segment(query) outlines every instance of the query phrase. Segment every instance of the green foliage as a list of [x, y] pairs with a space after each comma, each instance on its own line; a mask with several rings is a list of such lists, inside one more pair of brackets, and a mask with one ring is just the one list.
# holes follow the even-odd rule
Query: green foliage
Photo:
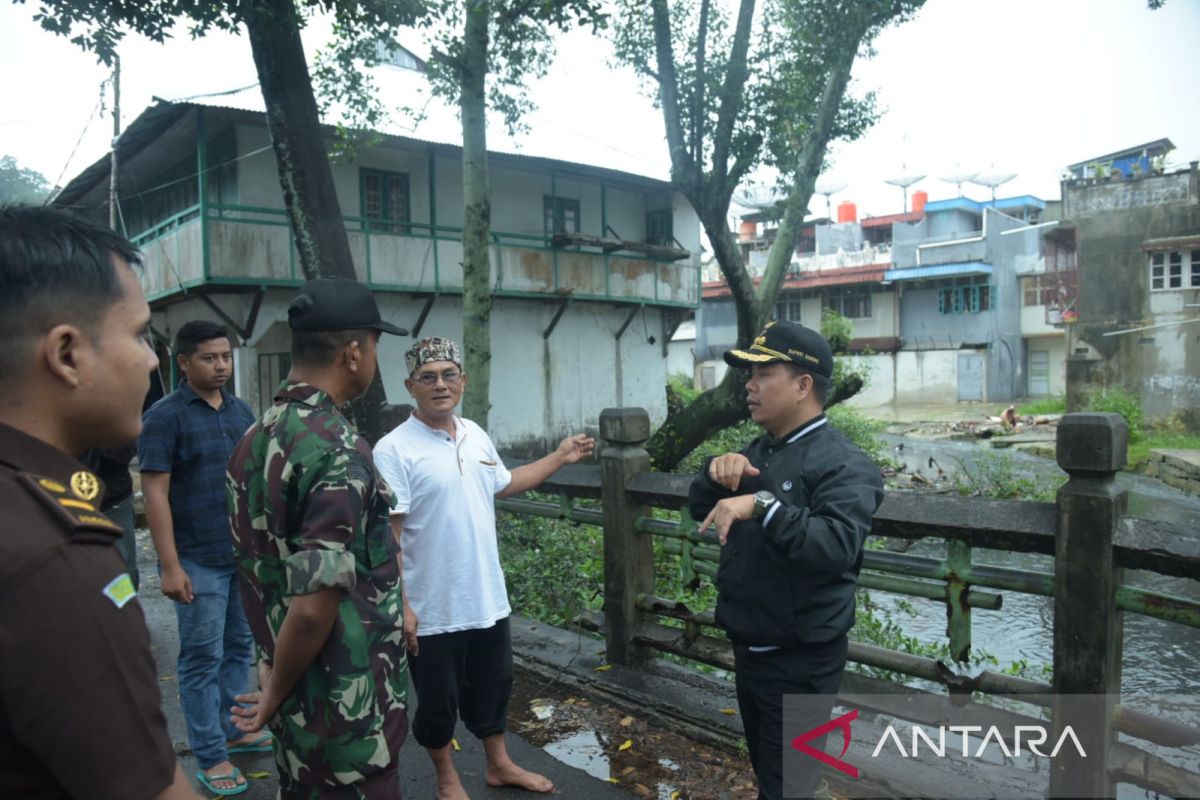
[[829, 342], [831, 349], [834, 353], [845, 353], [853, 336], [853, 322], [832, 308], [823, 308], [820, 330], [823, 337]]
[[[896, 616], [916, 616], [917, 610], [905, 600], [898, 600], [890, 605], [879, 602], [864, 588], [857, 589], [856, 622], [850, 633], [851, 638], [857, 641], [911, 654], [950, 661], [949, 643], [933, 644], [923, 642], [915, 637], [905, 634]], [[884, 679], [895, 679], [895, 674], [888, 671], [856, 664], [855, 669], [861, 673]]]
[[[563, 626], [583, 612], [601, 609], [603, 598], [603, 537], [599, 527], [537, 517], [526, 517], [498, 511], [497, 524], [501, 562], [505, 570], [510, 601], [517, 613], [548, 624]], [[553, 500], [544, 496], [530, 499]]]
[[[101, 62], [111, 64], [117, 46], [128, 31], [136, 32], [157, 43], [163, 43], [172, 36], [175, 25], [185, 25], [192, 38], [199, 38], [214, 29], [237, 33], [250, 15], [270, 15], [275, 13], [262, 2], [197, 2], [193, 0], [147, 0], [143, 2], [96, 3], [85, 0], [43, 0], [34, 18], [46, 30], [57, 35], [70, 36], [71, 41], [87, 51], [95, 52]], [[319, 12], [333, 14], [337, 28], [372, 40], [398, 32], [400, 26], [412, 23], [423, 7], [419, 0], [296, 0], [295, 4], [278, 13], [295, 14], [294, 21], [302, 25], [304, 15]]]
[[1017, 407], [1016, 411], [1020, 415], [1063, 414], [1066, 413], [1066, 399], [1064, 394], [1040, 399]]
[[677, 373], [668, 377], [668, 385], [685, 407], [695, 401], [702, 392], [694, 387], [693, 382], [690, 376], [681, 373]]
[[880, 466], [887, 466], [890, 462], [886, 455], [888, 451], [884, 443], [878, 435], [886, 426], [885, 422], [868, 418], [856, 409], [842, 405], [825, 410], [830, 424], [857, 446], [875, 463]]
[[1120, 386], [1097, 389], [1088, 396], [1087, 410], [1091, 412], [1107, 412], [1120, 414], [1125, 420], [1129, 428], [1130, 442], [1136, 442], [1142, 437], [1142, 411], [1140, 401], [1136, 394]]
[[962, 496], [978, 496], [993, 499], [1022, 499], [1041, 502], [1054, 501], [1057, 490], [1067, 479], [1066, 474], [1058, 474], [1040, 482], [1032, 478], [1017, 475], [1012, 455], [1007, 451], [984, 451], [975, 458], [973, 466], [960, 462], [961, 471], [956, 479], [957, 489]]
[[1158, 449], [1200, 449], [1200, 436], [1178, 431], [1152, 429], [1144, 434], [1136, 441], [1131, 441], [1128, 452], [1127, 462], [1130, 467], [1137, 467], [1149, 459], [1151, 450]]
[[44, 176], [35, 170], [20, 167], [14, 157], [5, 154], [0, 160], [0, 203], [40, 203], [48, 196], [52, 187]]

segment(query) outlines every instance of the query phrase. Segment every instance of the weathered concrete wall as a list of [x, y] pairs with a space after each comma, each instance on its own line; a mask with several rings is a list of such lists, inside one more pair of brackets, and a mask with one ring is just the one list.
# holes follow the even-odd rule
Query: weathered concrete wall
[[864, 390], [846, 402], [848, 406], [866, 408], [877, 407], [893, 403], [895, 399], [896, 381], [896, 359], [894, 354], [875, 354], [871, 355], [844, 356], [851, 368], [865, 373], [867, 381]]
[[694, 356], [695, 339], [671, 341], [668, 347], [666, 370], [667, 376], [680, 375], [685, 375], [695, 383], [695, 370], [696, 362]]
[[[569, 433], [585, 429], [595, 433], [601, 409], [612, 406], [639, 406], [648, 409], [653, 425], [660, 425], [666, 414], [665, 386], [668, 360], [662, 353], [663, 319], [659, 309], [642, 309], [619, 341], [615, 337], [628, 312], [628, 307], [597, 303], [571, 305], [548, 339], [542, 338], [558, 306], [534, 300], [497, 298], [492, 315], [492, 359], [490, 431], [498, 446], [527, 453], [544, 452]], [[257, 408], [273, 387], [260, 388], [258, 377], [259, 355], [288, 352], [291, 339], [286, 327], [286, 308], [295, 292], [277, 288], [267, 292], [249, 346], [241, 347], [236, 364], [238, 394]], [[413, 340], [408, 337], [383, 336], [380, 343], [379, 362], [389, 403], [412, 402], [404, 386], [404, 352]], [[419, 335], [443, 335], [462, 341], [462, 311], [460, 298], [449, 296], [436, 301]], [[183, 323], [195, 319], [222, 320], [199, 300], [188, 300], [155, 310], [154, 327], [171, 338]], [[382, 318], [412, 330], [419, 317], [424, 300], [403, 294], [376, 292]], [[251, 295], [215, 295], [214, 300], [233, 318], [244, 321], [250, 309]]]
[[921, 351], [901, 350], [895, 354], [895, 402], [916, 404], [956, 402], [957, 398], [957, 362], [959, 350], [955, 349]]
[[820, 254], [833, 254], [839, 251], [856, 251], [862, 248], [864, 239], [861, 224], [857, 223], [824, 224], [816, 226], [815, 230], [816, 252]]
[[958, 236], [978, 235], [981, 230], [981, 220], [979, 215], [964, 209], [945, 209], [929, 213], [926, 219], [927, 223], [925, 235], [930, 238]]
[[[1149, 257], [1142, 247], [1147, 240], [1200, 234], [1200, 170], [1194, 168], [1186, 172], [1092, 185], [1079, 181], [1063, 184], [1065, 213], [1077, 232], [1079, 267], [1079, 322], [1074, 325], [1067, 388], [1069, 408], [1080, 408], [1087, 394], [1098, 386], [1121, 385], [1140, 394], [1145, 418], [1161, 418], [1200, 407], [1200, 324], [1169, 325], [1197, 318], [1197, 311], [1184, 306], [1200, 302], [1200, 290], [1191, 288], [1151, 290]], [[1104, 334], [1153, 325], [1165, 327], [1110, 336]]]

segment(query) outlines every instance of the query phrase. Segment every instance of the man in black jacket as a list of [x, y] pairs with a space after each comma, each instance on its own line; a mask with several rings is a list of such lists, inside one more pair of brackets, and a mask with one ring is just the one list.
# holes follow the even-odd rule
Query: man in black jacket
[[[771, 322], [748, 349], [727, 351], [724, 359], [732, 366], [753, 369], [746, 387], [751, 418], [766, 430], [741, 453], [729, 453], [710, 459], [690, 485], [689, 511], [703, 530], [714, 527], [721, 543], [716, 620], [733, 641], [737, 693], [751, 759], [759, 782], [759, 799], [811, 796], [819, 781], [819, 762], [811, 758], [794, 759], [785, 787], [782, 750], [791, 739], [828, 718], [847, 659], [847, 633], [855, 621], [855, 590], [871, 519], [883, 497], [881, 472], [859, 449], [827, 424], [824, 408], [834, 365], [830, 345], [817, 333], [796, 323]], [[783, 731], [783, 696], [820, 695], [816, 720], [808, 702], [803, 727]], [[823, 738], [810, 744], [823, 748]]]

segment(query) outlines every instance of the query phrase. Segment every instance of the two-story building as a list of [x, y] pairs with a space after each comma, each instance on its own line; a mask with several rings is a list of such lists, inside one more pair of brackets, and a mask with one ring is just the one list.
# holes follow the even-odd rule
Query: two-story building
[[[680, 322], [698, 306], [700, 294], [700, 224], [692, 208], [667, 182], [590, 165], [503, 153], [488, 154], [492, 197], [491, 283], [493, 291], [490, 431], [497, 443], [510, 449], [540, 449], [571, 431], [596, 427], [601, 408], [642, 405], [656, 422], [664, 419], [668, 345]], [[121, 135], [118, 150], [119, 207], [127, 232], [144, 253], [143, 284], [153, 311], [153, 328], [165, 343], [186, 320], [207, 318], [226, 323], [236, 336], [235, 369], [237, 393], [261, 410], [288, 368], [290, 340], [285, 311], [303, 277], [262, 112], [195, 104], [160, 102], [144, 111]], [[412, 336], [462, 336], [462, 230], [464, 215], [461, 148], [386, 134], [332, 170], [358, 278], [374, 289], [384, 317], [410, 330]], [[107, 217], [110, 162], [106, 156], [70, 181], [53, 204]], [[389, 402], [408, 403], [402, 354], [412, 340], [383, 338], [380, 366]]]
[[[1044, 202], [1030, 195], [980, 202], [963, 197], [930, 202], [925, 192], [914, 192], [912, 211], [858, 220], [852, 203], [840, 204], [837, 222], [815, 221], [811, 252], [797, 252], [776, 304], [775, 317], [818, 327], [824, 308], [838, 311], [852, 323], [851, 350], [871, 375], [866, 391], [851, 402], [871, 406], [899, 402], [997, 401], [1064, 392], [1065, 348], [1061, 317], [1048, 308], [1042, 285], [1058, 287], [1059, 283], [1040, 277], [1047, 271], [1074, 269], [1073, 240], [1056, 233], [1057, 222], [1043, 222]], [[726, 285], [720, 281], [705, 281], [697, 344], [702, 384], [721, 378], [720, 352], [736, 338], [736, 319]], [[752, 247], [750, 273], [757, 273]], [[748, 227], [741, 232], [745, 239], [754, 234]]]
[[1123, 386], [1139, 395], [1146, 419], [1185, 415], [1193, 426], [1200, 426], [1200, 284], [1200, 162], [1192, 161], [1186, 169], [1167, 169], [1162, 159], [1171, 144], [1166, 139], [1077, 164], [1062, 185], [1064, 225], [1073, 231], [1079, 250], [1078, 316], [1071, 326], [1067, 397], [1072, 411], [1083, 405], [1089, 392], [1104, 386]]

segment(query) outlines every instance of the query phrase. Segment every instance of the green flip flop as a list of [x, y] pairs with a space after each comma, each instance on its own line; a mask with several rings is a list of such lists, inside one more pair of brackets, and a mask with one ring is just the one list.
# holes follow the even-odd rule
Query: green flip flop
[[247, 791], [250, 783], [246, 782], [229, 789], [215, 787], [215, 781], [236, 781], [241, 775], [241, 770], [234, 766], [233, 771], [226, 775], [207, 776], [202, 770], [198, 770], [195, 774], [200, 783], [209, 791], [219, 796], [227, 796], [240, 794]]
[[249, 743], [227, 747], [227, 754], [270, 752], [273, 750], [273, 735], [268, 732], [264, 732]]

